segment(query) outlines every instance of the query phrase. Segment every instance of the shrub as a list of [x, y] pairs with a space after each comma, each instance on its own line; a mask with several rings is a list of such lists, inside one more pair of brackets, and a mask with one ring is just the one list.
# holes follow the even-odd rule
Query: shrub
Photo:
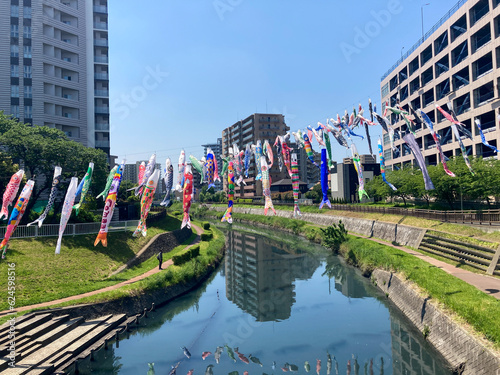
[[204, 230], [210, 229], [210, 223], [208, 222], [203, 222], [202, 225]]
[[201, 240], [204, 241], [208, 241], [213, 238], [213, 234], [211, 230], [207, 230], [207, 228], [201, 235]]
[[200, 251], [200, 247], [201, 246], [197, 245], [190, 248], [190, 249], [185, 252], [178, 255], [173, 256], [172, 258], [174, 265], [178, 266], [183, 264], [195, 258], [199, 255]]
[[323, 238], [323, 243], [328, 247], [335, 253], [339, 253], [338, 252], [340, 248], [340, 244], [347, 240], [347, 232], [341, 220], [338, 225], [334, 224], [330, 226], [325, 229], [321, 229]]

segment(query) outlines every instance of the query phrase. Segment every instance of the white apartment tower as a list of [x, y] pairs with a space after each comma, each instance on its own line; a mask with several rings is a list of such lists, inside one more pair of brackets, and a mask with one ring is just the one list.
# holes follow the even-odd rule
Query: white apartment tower
[[52, 127], [64, 131], [69, 138], [89, 147], [100, 148], [109, 155], [110, 148], [109, 127], [109, 80], [108, 57], [108, 25], [107, 0], [1, 0], [0, 5], [0, 110], [17, 117], [22, 122]]

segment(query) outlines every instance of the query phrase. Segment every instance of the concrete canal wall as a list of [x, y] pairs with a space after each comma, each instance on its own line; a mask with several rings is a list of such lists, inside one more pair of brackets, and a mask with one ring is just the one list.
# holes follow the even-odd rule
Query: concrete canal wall
[[500, 359], [494, 352], [489, 350], [483, 342], [463, 329], [446, 314], [429, 302], [428, 298], [419, 295], [409, 283], [400, 279], [393, 273], [381, 270], [375, 270], [372, 274], [372, 278], [380, 289], [388, 294], [388, 298], [406, 315], [421, 332], [428, 332], [427, 339], [444, 357], [454, 368], [464, 367], [463, 375], [500, 375]]
[[[397, 224], [366, 219], [346, 217], [323, 214], [303, 213], [301, 219], [314, 224], [326, 226], [342, 221], [346, 229], [351, 232], [370, 237], [378, 238], [390, 242], [394, 242], [404, 246], [418, 248], [421, 240], [425, 233], [425, 229], [418, 228]], [[232, 212], [237, 213], [259, 215], [264, 215], [263, 209], [239, 207], [234, 207]], [[293, 212], [289, 211], [277, 210], [277, 216], [289, 218], [293, 218]], [[217, 211], [225, 211], [225, 207], [212, 207]]]

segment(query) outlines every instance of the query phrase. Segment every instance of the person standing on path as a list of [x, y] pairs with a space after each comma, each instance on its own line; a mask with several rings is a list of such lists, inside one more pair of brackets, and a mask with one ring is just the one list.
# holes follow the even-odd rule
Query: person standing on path
[[159, 262], [159, 270], [162, 270], [162, 266], [161, 268], [163, 260], [162, 250], [161, 249], [157, 256], [157, 258]]

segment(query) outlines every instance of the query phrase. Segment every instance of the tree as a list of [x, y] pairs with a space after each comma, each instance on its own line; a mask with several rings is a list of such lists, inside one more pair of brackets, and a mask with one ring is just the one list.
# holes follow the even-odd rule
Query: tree
[[11, 157], [7, 156], [5, 152], [0, 152], [0, 192], [5, 191], [6, 187], [10, 180], [11, 176], [19, 170], [19, 165], [13, 163]]
[[406, 166], [403, 168], [398, 170], [392, 171], [387, 172], [387, 179], [397, 188], [396, 192], [390, 189], [391, 196], [399, 197], [403, 200], [405, 207], [407, 204], [407, 200], [413, 197], [418, 196], [419, 191], [418, 186], [419, 182], [423, 181], [422, 178], [422, 174], [420, 170], [412, 167], [413, 166]]
[[58, 165], [62, 167], [62, 177], [61, 190], [68, 184], [69, 178], [75, 176], [81, 179], [86, 173], [89, 161], [94, 163], [94, 168], [91, 189], [98, 190], [104, 187], [108, 171], [108, 166], [106, 160], [106, 154], [101, 150], [86, 147], [79, 143], [69, 140], [62, 131], [44, 126], [32, 126], [18, 122], [0, 112], [0, 143], [4, 146], [6, 154], [15, 162], [20, 163], [29, 178], [36, 176], [46, 176], [37, 180], [27, 210], [29, 211], [43, 193], [51, 188], [54, 167]]
[[375, 177], [366, 183], [366, 190], [369, 196], [374, 198], [375, 201], [384, 200], [391, 195], [392, 190], [383, 180], [381, 175]]

